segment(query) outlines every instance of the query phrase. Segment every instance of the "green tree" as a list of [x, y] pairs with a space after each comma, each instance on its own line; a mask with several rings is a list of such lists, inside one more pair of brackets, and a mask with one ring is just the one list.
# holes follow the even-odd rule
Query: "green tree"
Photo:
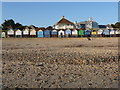
[[115, 27], [120, 29], [120, 22], [116, 22], [118, 23], [115, 23]]
[[25, 29], [26, 26], [19, 26], [15, 29], [20, 29], [21, 30]]
[[51, 30], [54, 28], [52, 26], [48, 26], [46, 29]]
[[15, 24], [14, 20], [10, 19], [11, 20], [5, 20], [3, 24], [2, 23], [3, 29], [4, 30], [13, 28], [14, 29], [15, 28]]
[[17, 28], [23, 25], [19, 23], [16, 23], [15, 26], [16, 29], [19, 29]]

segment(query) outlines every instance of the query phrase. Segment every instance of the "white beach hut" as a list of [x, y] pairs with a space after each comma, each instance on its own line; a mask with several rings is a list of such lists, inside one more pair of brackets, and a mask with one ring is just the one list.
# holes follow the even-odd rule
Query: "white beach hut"
[[22, 31], [18, 29], [15, 33], [15, 37], [22, 37]]
[[112, 28], [110, 31], [110, 37], [114, 37], [115, 35], [115, 30]]
[[103, 31], [104, 30], [100, 29], [97, 31], [97, 36], [100, 37], [102, 37]]
[[36, 30], [34, 29], [30, 29], [30, 37], [36, 37]]
[[117, 30], [115, 31], [116, 37], [120, 37], [120, 30]]
[[61, 31], [58, 31], [58, 37], [64, 37], [65, 33], [63, 30], [59, 30]]
[[72, 35], [73, 37], [77, 37], [78, 36], [78, 32], [75, 28], [73, 31], [72, 29]]
[[23, 29], [23, 37], [29, 37], [29, 29], [25, 29], [24, 31]]
[[11, 29], [7, 31], [8, 38], [9, 37], [14, 37], [14, 30]]

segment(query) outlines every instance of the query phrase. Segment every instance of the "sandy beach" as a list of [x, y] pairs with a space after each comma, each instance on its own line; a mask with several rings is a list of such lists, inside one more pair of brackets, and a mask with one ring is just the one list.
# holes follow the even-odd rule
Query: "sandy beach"
[[118, 88], [118, 38], [94, 38], [90, 41], [85, 38], [4, 38], [6, 39], [2, 39], [2, 56], [3, 72], [2, 70], [3, 86], [5, 88], [57, 88]]

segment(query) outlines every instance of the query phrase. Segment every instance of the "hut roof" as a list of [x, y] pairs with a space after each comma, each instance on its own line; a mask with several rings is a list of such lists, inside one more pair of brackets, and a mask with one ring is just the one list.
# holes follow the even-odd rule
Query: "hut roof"
[[101, 28], [106, 28], [106, 25], [98, 25], [100, 29]]
[[75, 24], [70, 21], [64, 18], [64, 15], [60, 21], [56, 23], [56, 25], [61, 24], [73, 24], [73, 25]]
[[43, 27], [38, 28], [34, 29], [37, 31], [41, 30], [45, 30], [45, 28]]

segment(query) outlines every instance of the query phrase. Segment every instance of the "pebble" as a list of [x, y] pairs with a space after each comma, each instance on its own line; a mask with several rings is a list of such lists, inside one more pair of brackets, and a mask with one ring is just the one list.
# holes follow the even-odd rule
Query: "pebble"
[[[88, 43], [87, 41], [80, 39], [75, 39], [74, 37], [74, 40], [58, 39], [59, 40], [50, 39], [49, 44], [44, 44], [47, 42], [43, 39], [36, 39], [30, 42], [25, 40], [19, 42], [15, 40], [11, 41], [7, 40], [3, 40], [3, 50], [2, 54], [3, 64], [3, 69], [2, 73], [3, 77], [3, 86], [5, 87], [9, 87], [13, 88], [18, 87], [18, 88], [22, 87], [31, 88], [64, 88], [65, 86], [69, 87], [78, 88], [90, 88], [88, 87], [97, 88], [101, 88], [108, 87], [117, 88], [115, 84], [118, 84], [118, 79], [116, 75], [118, 75], [118, 59], [117, 54], [118, 50], [116, 49], [115, 44], [117, 47], [117, 39], [107, 39], [107, 41], [112, 42], [108, 44], [105, 40], [99, 38], [99, 42], [101, 43], [96, 43], [98, 39], [93, 39], [92, 43]], [[115, 46], [113, 48], [105, 46], [110, 44]], [[25, 47], [27, 44], [27, 47], [23, 49], [23, 45]], [[81, 48], [77, 46], [82, 45]], [[18, 46], [14, 48], [15, 45], [17, 45]], [[16, 44], [14, 45], [15, 42]], [[103, 47], [98, 47], [101, 46]]]

